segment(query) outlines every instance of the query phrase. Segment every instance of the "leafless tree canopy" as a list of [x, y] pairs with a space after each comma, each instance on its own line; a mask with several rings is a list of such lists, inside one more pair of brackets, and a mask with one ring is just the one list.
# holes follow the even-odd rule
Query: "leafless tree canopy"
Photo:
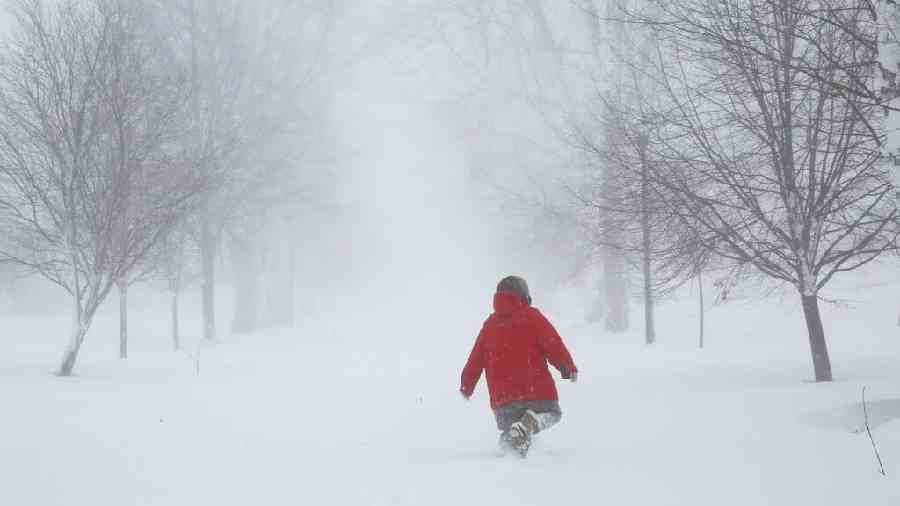
[[[188, 234], [198, 238], [206, 268], [212, 269], [219, 235], [229, 222], [268, 213], [276, 203], [303, 198], [302, 178], [293, 177], [297, 158], [314, 145], [302, 142], [307, 119], [319, 112], [299, 99], [320, 73], [322, 58], [299, 59], [289, 48], [304, 42], [323, 44], [328, 32], [329, 9], [316, 8], [311, 27], [287, 27], [286, 20], [300, 18], [291, 9], [311, 8], [300, 4], [184, 1], [171, 2], [65, 1], [19, 0], [14, 3], [15, 30], [0, 51], [0, 220], [6, 235], [0, 246], [0, 259], [31, 268], [71, 293], [76, 313], [71, 342], [60, 372], [69, 375], [95, 311], [116, 283], [124, 291], [130, 282], [163, 265], [172, 274], [174, 266], [163, 252], [180, 252]], [[322, 52], [322, 46], [309, 46], [311, 56]], [[285, 181], [301, 181], [301, 186], [286, 186]]]
[[655, 2], [644, 12], [628, 12], [629, 20], [651, 32], [656, 42], [642, 76], [663, 93], [663, 101], [643, 101], [622, 113], [627, 124], [649, 136], [647, 141], [655, 196], [706, 250], [739, 265], [750, 264], [765, 276], [795, 285], [805, 301], [818, 379], [831, 379], [817, 307], [813, 304], [822, 288], [838, 273], [853, 270], [896, 248], [899, 229], [894, 183], [880, 148], [885, 134], [882, 108], [865, 95], [877, 79], [876, 51], [877, 25], [870, 12], [851, 1], [815, 2], [744, 0], [712, 3], [703, 1]]

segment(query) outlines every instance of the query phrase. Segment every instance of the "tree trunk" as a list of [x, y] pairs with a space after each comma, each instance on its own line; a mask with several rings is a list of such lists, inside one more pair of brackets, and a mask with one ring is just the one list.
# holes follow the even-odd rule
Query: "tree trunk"
[[[602, 252], [603, 273], [603, 283], [602, 287], [605, 313], [605, 327], [607, 331], [616, 333], [623, 332], [629, 328], [628, 307], [628, 299], [624, 263], [621, 252], [614, 246], [620, 244], [616, 226], [607, 216], [607, 221], [600, 224], [605, 245]], [[594, 58], [598, 64], [606, 57], [603, 51], [603, 46], [608, 36], [601, 28], [599, 15], [593, 0], [583, 0], [577, 4], [590, 35]], [[604, 173], [603, 189], [605, 193], [613, 193], [615, 188], [607, 174], [608, 167]]]
[[606, 247], [604, 254], [604, 286], [606, 305], [606, 317], [605, 328], [612, 332], [623, 332], [629, 328], [628, 307], [628, 302], [625, 278], [625, 268], [623, 260], [619, 251], [611, 247]]
[[62, 363], [57, 374], [64, 377], [71, 376], [82, 344], [88, 329], [89, 323], [86, 319], [77, 300], [75, 300], [74, 308], [73, 323], [69, 342], [64, 354]]
[[592, 292], [592, 305], [586, 310], [585, 319], [587, 323], [596, 323], [602, 321], [605, 316], [606, 307], [605, 294], [605, 284], [601, 281]]
[[269, 246], [270, 253], [265, 264], [264, 273], [264, 285], [266, 289], [265, 298], [265, 324], [276, 327], [289, 327], [293, 325], [294, 300], [293, 296], [294, 272], [295, 265], [293, 260], [294, 250], [293, 240], [289, 240], [285, 245], [283, 241], [274, 241]]
[[232, 324], [232, 333], [241, 334], [253, 332], [259, 328], [260, 293], [258, 280], [259, 272], [259, 267], [255, 257], [252, 242], [244, 237], [235, 236], [230, 239], [230, 250], [235, 283], [234, 312], [234, 318]]
[[73, 335], [72, 340], [66, 350], [63, 361], [58, 373], [59, 376], [66, 377], [71, 376], [74, 368], [84, 335]]
[[826, 343], [823, 325], [819, 309], [818, 300], [817, 295], [802, 295], [802, 302], [808, 331], [816, 382], [832, 381], [831, 365]]
[[650, 222], [650, 212], [648, 172], [646, 156], [647, 138], [642, 135], [639, 142], [641, 169], [641, 218], [642, 240], [642, 255], [645, 328], [645, 344], [654, 344], [656, 340], [654, 318], [654, 301], [652, 283], [651, 257], [652, 253]]
[[[626, 267], [621, 248], [622, 242], [621, 231], [622, 227], [609, 213], [605, 213], [601, 226], [603, 236], [604, 254], [603, 262], [606, 297], [607, 304], [606, 329], [612, 332], [624, 332], [629, 326], [628, 301]], [[602, 198], [611, 202], [616, 202], [622, 190], [613, 173], [615, 167], [608, 166], [604, 169], [602, 184]], [[618, 141], [612, 128], [608, 126], [606, 134], [606, 142], [612, 145]]]
[[202, 299], [203, 333], [204, 339], [211, 341], [216, 339], [215, 308], [215, 259], [216, 247], [209, 217], [204, 217], [201, 226], [201, 235], [200, 239], [202, 282], [201, 281]]
[[180, 350], [181, 345], [180, 341], [179, 328], [179, 295], [177, 289], [171, 291], [171, 330], [174, 350], [176, 351]]
[[705, 343], [705, 313], [704, 294], [703, 287], [702, 272], [698, 272], [697, 279], [698, 279], [699, 299], [699, 308], [700, 312], [699, 317], [699, 348], [703, 350]]
[[654, 344], [656, 340], [654, 317], [654, 299], [652, 289], [650, 251], [650, 236], [648, 228], [646, 224], [642, 224], [643, 232], [643, 289], [644, 307], [645, 341], [646, 344]]
[[119, 293], [120, 341], [120, 359], [127, 359], [128, 353], [128, 287], [127, 283], [122, 282], [118, 282], [117, 285]]

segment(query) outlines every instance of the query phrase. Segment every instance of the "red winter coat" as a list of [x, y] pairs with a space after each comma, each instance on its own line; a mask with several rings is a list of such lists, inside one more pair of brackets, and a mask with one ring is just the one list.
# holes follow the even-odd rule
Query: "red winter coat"
[[558, 396], [555, 384], [547, 366], [548, 361], [567, 378], [577, 370], [570, 354], [555, 329], [538, 309], [528, 306], [517, 294], [499, 292], [494, 295], [494, 313], [486, 320], [473, 348], [461, 376], [461, 390], [467, 397], [472, 394], [481, 374], [485, 369], [492, 409], [511, 402], [529, 400], [557, 400]]

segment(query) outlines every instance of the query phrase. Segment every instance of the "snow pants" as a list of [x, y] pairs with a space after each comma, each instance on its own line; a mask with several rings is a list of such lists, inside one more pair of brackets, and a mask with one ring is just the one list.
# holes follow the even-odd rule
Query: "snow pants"
[[511, 425], [521, 419], [527, 410], [531, 410], [537, 415], [538, 425], [538, 432], [545, 430], [559, 422], [561, 419], [562, 413], [558, 401], [552, 400], [537, 400], [535, 401], [516, 401], [505, 404], [498, 407], [494, 410], [498, 429], [505, 432], [509, 430]]

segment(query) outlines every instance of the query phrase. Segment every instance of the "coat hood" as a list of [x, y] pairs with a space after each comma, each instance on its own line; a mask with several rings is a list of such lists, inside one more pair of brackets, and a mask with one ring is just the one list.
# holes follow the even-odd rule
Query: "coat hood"
[[518, 294], [504, 291], [494, 293], [493, 306], [495, 313], [502, 316], [506, 316], [511, 314], [522, 308], [527, 307], [526, 303]]
[[496, 291], [499, 292], [508, 292], [516, 294], [524, 301], [526, 305], [531, 305], [532, 300], [527, 283], [522, 277], [516, 276], [507, 276], [498, 283]]

